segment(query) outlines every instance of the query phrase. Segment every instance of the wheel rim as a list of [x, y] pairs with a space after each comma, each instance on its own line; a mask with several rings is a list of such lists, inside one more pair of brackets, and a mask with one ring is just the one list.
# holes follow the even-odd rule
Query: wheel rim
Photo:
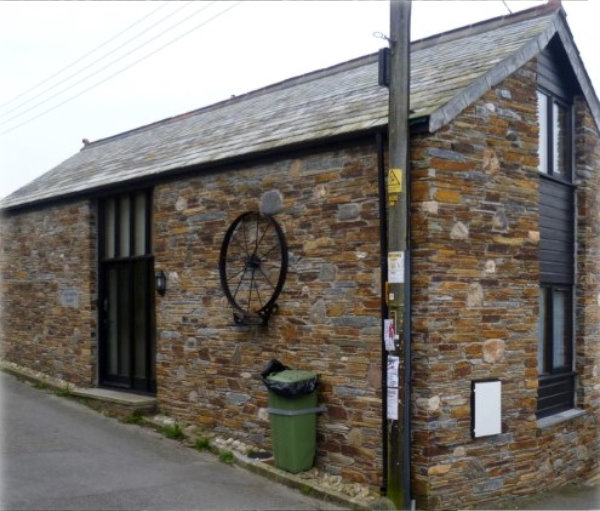
[[247, 212], [236, 218], [227, 231], [221, 249], [219, 265], [221, 282], [225, 295], [234, 309], [245, 318], [256, 316], [263, 317], [270, 314], [283, 287], [287, 271], [287, 246], [284, 234], [278, 223], [270, 215], [262, 215], [256, 212]]

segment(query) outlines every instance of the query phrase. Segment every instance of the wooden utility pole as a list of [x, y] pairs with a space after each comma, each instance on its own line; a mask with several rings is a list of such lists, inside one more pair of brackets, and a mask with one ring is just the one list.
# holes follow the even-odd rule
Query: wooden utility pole
[[393, 350], [389, 350], [387, 358], [388, 378], [387, 384], [388, 396], [388, 480], [387, 495], [398, 509], [411, 509], [410, 488], [410, 324], [409, 319], [410, 305], [408, 237], [409, 233], [407, 197], [407, 175], [409, 164], [409, 121], [411, 0], [390, 0], [390, 45], [389, 108], [388, 128], [389, 146], [389, 167], [387, 183], [387, 191], [389, 215], [388, 232], [388, 309], [396, 337]]

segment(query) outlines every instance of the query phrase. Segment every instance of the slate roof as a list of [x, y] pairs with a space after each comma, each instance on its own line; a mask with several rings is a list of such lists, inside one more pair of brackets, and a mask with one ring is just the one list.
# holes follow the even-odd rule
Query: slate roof
[[[388, 90], [377, 83], [378, 72], [377, 55], [370, 55], [329, 68], [304, 75], [207, 107], [91, 143], [69, 159], [6, 198], [0, 204], [0, 208], [8, 209], [98, 190], [121, 183], [161, 175], [191, 166], [209, 166], [219, 162], [265, 152], [300, 143], [387, 126]], [[555, 34], [560, 38], [598, 126], [600, 126], [600, 106], [573, 40], [560, 5], [546, 5], [448, 32], [413, 43], [411, 49], [411, 117], [427, 119], [429, 131], [434, 131], [450, 121], [475, 100], [543, 50]]]

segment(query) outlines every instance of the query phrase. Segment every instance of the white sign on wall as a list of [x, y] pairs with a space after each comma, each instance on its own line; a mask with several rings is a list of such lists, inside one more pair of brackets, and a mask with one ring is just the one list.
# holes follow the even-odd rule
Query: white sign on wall
[[473, 428], [473, 434], [474, 438], [499, 434], [502, 432], [501, 415], [501, 381], [497, 380], [495, 381], [485, 381], [473, 382], [472, 387], [472, 406]]

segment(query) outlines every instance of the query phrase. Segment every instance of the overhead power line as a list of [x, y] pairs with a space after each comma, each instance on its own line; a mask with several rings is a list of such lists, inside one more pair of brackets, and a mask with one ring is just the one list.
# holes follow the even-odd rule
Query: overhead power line
[[163, 3], [158, 8], [147, 14], [130, 25], [117, 34], [108, 39], [99, 45], [57, 71], [33, 86], [4, 103], [0, 104], [0, 110], [13, 103], [20, 98], [26, 95], [44, 85], [49, 81], [55, 78], [68, 69], [74, 66], [86, 58], [113, 41], [134, 27], [166, 6], [167, 4]]
[[217, 18], [241, 4], [243, 0], [238, 1], [189, 30], [178, 36], [157, 49], [140, 58], [129, 65], [113, 73], [107, 77], [95, 83], [89, 87], [70, 97], [58, 104], [53, 106], [17, 125], [0, 132], [0, 136], [7, 134], [39, 118], [88, 92], [93, 89], [122, 73], [159, 52], [183, 38], [206, 25]]
[[[132, 54], [180, 25], [182, 21], [178, 21], [150, 39], [137, 46], [123, 55], [109, 62], [102, 67], [93, 71], [77, 81], [60, 90], [36, 103], [28, 108], [16, 114], [1, 121], [0, 126], [4, 125], [17, 118], [18, 118], [79, 85]], [[54, 89], [59, 85], [78, 75], [82, 71], [86, 70], [123, 47], [124, 46], [114, 49], [77, 72], [70, 75], [53, 86], [48, 88], [43, 92], [47, 92]], [[143, 32], [135, 36], [124, 43], [127, 44], [174, 14], [191, 4], [186, 3], [177, 10], [153, 25]], [[214, 1], [205, 5], [188, 17], [186, 21], [194, 17], [215, 3]], [[39, 94], [30, 100], [28, 100], [19, 107], [14, 108], [8, 112], [18, 109], [43, 95]]]

